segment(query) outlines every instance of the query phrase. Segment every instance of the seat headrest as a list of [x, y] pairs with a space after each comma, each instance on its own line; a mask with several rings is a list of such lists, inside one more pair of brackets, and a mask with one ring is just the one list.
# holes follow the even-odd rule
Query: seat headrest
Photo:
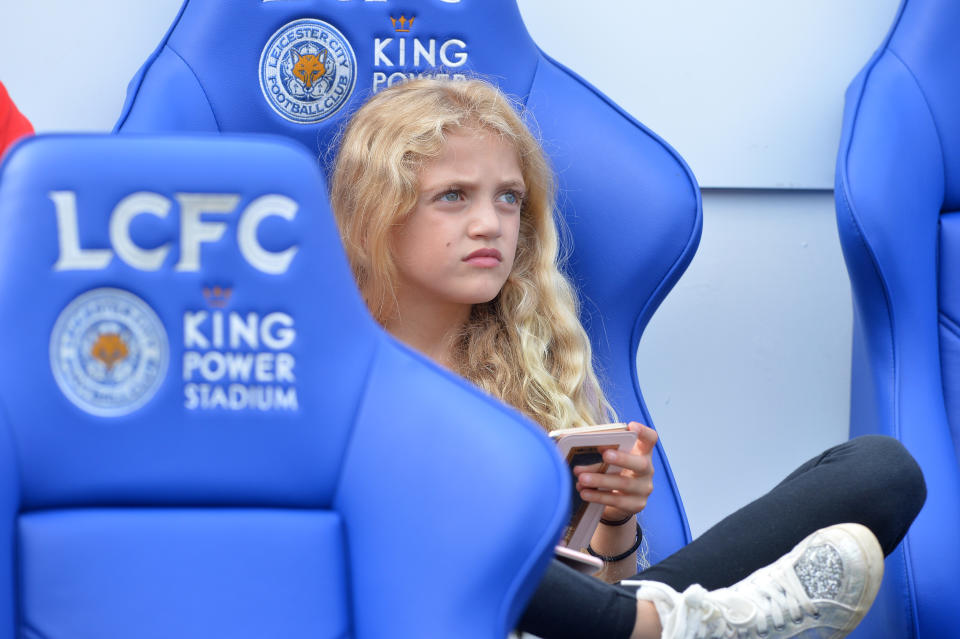
[[[320, 505], [329, 499], [372, 352], [380, 335], [357, 292], [328, 207], [322, 174], [311, 156], [289, 140], [246, 136], [76, 136], [32, 137], [13, 150], [0, 171], [0, 338], [5, 364], [0, 371], [0, 418], [13, 433], [21, 463], [23, 496], [31, 507], [71, 504], [74, 499], [118, 504], [134, 493], [162, 504], [241, 500], [246, 504]], [[30, 463], [41, 448], [46, 450], [43, 464]]]
[[[217, 0], [187, 0], [167, 35], [132, 83], [117, 129], [128, 131], [163, 130], [163, 122], [170, 122], [170, 130], [254, 131], [281, 134], [298, 140], [314, 153], [327, 149], [344, 117], [380, 88], [419, 74], [466, 74], [478, 69], [508, 93], [523, 96], [528, 91], [539, 60], [538, 52], [523, 24], [515, 0], [486, 0], [482, 1], [433, 0], [408, 3], [402, 7], [383, 2], [316, 0], [240, 0], [228, 3]], [[153, 93], [161, 87], [178, 87], [174, 93]]]

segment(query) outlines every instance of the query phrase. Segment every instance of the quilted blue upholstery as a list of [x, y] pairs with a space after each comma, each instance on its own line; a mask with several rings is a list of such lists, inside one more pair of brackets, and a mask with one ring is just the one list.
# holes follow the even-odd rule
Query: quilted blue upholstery
[[544, 570], [567, 514], [569, 485], [563, 462], [538, 427], [391, 339], [372, 321], [357, 293], [326, 202], [324, 181], [315, 159], [295, 143], [266, 136], [105, 136], [37, 136], [14, 147], [0, 170], [0, 351], [0, 637], [370, 637], [498, 637], [512, 627]]
[[[407, 74], [480, 74], [525, 103], [532, 126], [537, 130], [559, 176], [561, 208], [572, 252], [568, 270], [583, 297], [583, 319], [592, 338], [599, 367], [619, 417], [652, 423], [637, 386], [635, 356], [641, 334], [654, 311], [689, 263], [699, 241], [701, 226], [700, 194], [696, 181], [680, 157], [665, 143], [578, 76], [540, 51], [527, 33], [514, 0], [411, 0], [400, 5], [394, 3], [330, 0], [220, 2], [216, 0], [187, 0], [163, 42], [131, 82], [127, 101], [116, 129], [121, 132], [202, 130], [267, 132], [289, 136], [329, 160], [339, 126], [364, 97]], [[296, 29], [315, 28], [330, 46], [327, 60], [339, 60], [328, 89], [312, 102], [301, 100], [307, 110], [327, 110], [322, 95], [329, 95], [332, 107], [315, 123], [295, 122], [298, 114], [274, 108], [266, 96], [283, 83], [285, 96], [306, 95], [306, 77], [298, 81], [290, 72], [278, 81], [275, 77], [288, 54], [283, 43], [311, 48], [297, 39]], [[656, 447], [657, 487], [642, 518], [653, 561], [665, 556], [691, 540], [685, 514], [662, 447]], [[355, 84], [351, 97], [336, 108], [341, 79], [344, 86]], [[356, 60], [355, 68], [340, 63], [351, 60], [342, 43], [348, 42]]]
[[947, 0], [904, 0], [888, 37], [848, 89], [837, 169], [835, 190], [840, 237], [852, 284], [855, 317], [850, 435], [877, 432], [899, 438], [918, 460], [927, 480], [928, 500], [901, 547], [887, 559], [887, 576], [875, 606], [856, 637], [933, 638], [957, 636], [955, 609], [960, 597], [960, 544], [956, 539], [960, 524], [960, 414], [960, 344], [958, 296], [960, 243], [957, 212], [960, 208], [960, 53], [960, 4]]

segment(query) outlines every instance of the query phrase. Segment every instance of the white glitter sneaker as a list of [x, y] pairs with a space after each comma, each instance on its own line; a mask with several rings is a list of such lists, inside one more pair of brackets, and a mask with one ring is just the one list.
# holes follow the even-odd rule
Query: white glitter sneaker
[[650, 581], [627, 582], [623, 584], [641, 585], [636, 598], [655, 604], [663, 628], [662, 639], [783, 639], [801, 637], [812, 639], [837, 639], [851, 632], [867, 612], [879, 588], [883, 572], [883, 555], [878, 542], [870, 530], [860, 524], [841, 524], [819, 530], [806, 538], [791, 551], [772, 564], [760, 569], [734, 586], [709, 592], [695, 584], [680, 594], [664, 584]]

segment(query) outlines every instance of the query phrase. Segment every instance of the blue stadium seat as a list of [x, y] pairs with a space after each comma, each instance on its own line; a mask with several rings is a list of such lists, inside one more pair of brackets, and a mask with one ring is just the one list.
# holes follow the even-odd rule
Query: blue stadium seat
[[[225, 3], [220, 0], [187, 0], [163, 41], [133, 79], [117, 128], [118, 132], [171, 132], [184, 131], [265, 132], [291, 137], [326, 160], [330, 158], [343, 120], [365, 97], [387, 85], [417, 74], [483, 75], [524, 103], [559, 176], [560, 203], [572, 252], [568, 270], [583, 298], [583, 315], [609, 395], [621, 418], [652, 423], [636, 382], [636, 353], [640, 337], [653, 313], [693, 257], [701, 234], [700, 190], [688, 168], [675, 151], [580, 77], [539, 50], [524, 26], [515, 0], [411, 0], [402, 4], [364, 0], [280, 0]], [[662, 447], [656, 447], [657, 487], [642, 518], [653, 562], [669, 554], [691, 540], [684, 510]]]
[[855, 636], [865, 639], [935, 639], [959, 636], [953, 616], [960, 598], [960, 541], [960, 455], [960, 170], [960, 4], [949, 0], [903, 0], [889, 35], [848, 89], [836, 175], [835, 196], [840, 237], [852, 285], [855, 312], [850, 435], [875, 432], [899, 438], [920, 462], [928, 485], [928, 501], [900, 548], [888, 558], [885, 582], [877, 602]]
[[568, 511], [569, 484], [565, 466], [540, 428], [391, 339], [372, 321], [355, 289], [326, 201], [324, 181], [314, 158], [295, 143], [266, 136], [161, 136], [64, 135], [32, 137], [12, 149], [0, 170], [0, 468], [0, 637], [68, 638], [469, 637], [502, 639], [516, 621], [545, 568]]

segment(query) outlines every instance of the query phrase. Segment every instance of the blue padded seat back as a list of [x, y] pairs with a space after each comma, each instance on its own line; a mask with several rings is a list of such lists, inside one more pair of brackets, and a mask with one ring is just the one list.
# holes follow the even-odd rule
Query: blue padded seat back
[[928, 485], [927, 503], [901, 546], [887, 561], [887, 576], [876, 605], [859, 632], [862, 637], [938, 637], [956, 634], [953, 608], [960, 595], [955, 576], [960, 566], [960, 545], [946, 541], [960, 526], [960, 421], [955, 416], [960, 392], [956, 337], [957, 235], [955, 212], [960, 204], [960, 87], [955, 80], [960, 72], [960, 5], [945, 0], [904, 0], [886, 40], [848, 88], [837, 168], [835, 192], [840, 239], [851, 280], [854, 304], [851, 435], [878, 432], [900, 439], [919, 461]]
[[[168, 138], [143, 146], [138, 139], [66, 137], [25, 142], [5, 165], [0, 206], [6, 228], [0, 251], [0, 328], [5, 356], [0, 376], [2, 423], [11, 438], [19, 516], [16, 520], [21, 627], [44, 637], [115, 636], [300, 636], [308, 629], [339, 637], [351, 627], [343, 522], [332, 508], [353, 423], [376, 342], [375, 329], [355, 291], [322, 196], [322, 183], [311, 159], [292, 143], [247, 140], [210, 149], [208, 141]], [[315, 273], [331, 274], [322, 296], [317, 287]], [[325, 313], [330, 298], [338, 299], [338, 313]], [[341, 363], [334, 367], [313, 364], [327, 359]], [[200, 213], [190, 225], [188, 208]]]
[[[16, 146], [0, 168], [0, 310], [0, 569], [0, 637], [351, 637], [420, 636], [502, 637], [515, 622], [550, 558], [568, 507], [568, 474], [554, 447], [536, 425], [389, 339], [369, 316], [347, 266], [315, 158], [289, 140], [264, 136], [38, 136]], [[435, 557], [455, 557], [467, 575], [451, 581], [448, 564]]]
[[[253, 131], [286, 134], [329, 161], [342, 123], [366, 96], [392, 83], [418, 74], [482, 75], [525, 104], [530, 125], [537, 131], [559, 177], [559, 202], [572, 252], [568, 270], [581, 292], [584, 319], [611, 399], [621, 418], [652, 422], [637, 388], [635, 356], [640, 337], [655, 309], [692, 259], [701, 231], [700, 193], [692, 174], [674, 150], [577, 75], [538, 49], [524, 26], [515, 0], [411, 0], [405, 4], [330, 0], [271, 1], [245, 0], [227, 5], [215, 0], [187, 0], [167, 36], [131, 83], [117, 131]], [[683, 509], [662, 447], [657, 447], [655, 463], [660, 480], [644, 517], [653, 561], [665, 556], [691, 539]], [[317, 84], [308, 73], [301, 53], [338, 62], [324, 68], [329, 84]], [[305, 41], [312, 28], [325, 53]], [[290, 49], [300, 47], [298, 77]], [[354, 86], [348, 99], [342, 99], [339, 86]]]
[[[332, 508], [352, 425], [375, 345], [375, 329], [355, 291], [322, 196], [322, 183], [310, 157], [288, 142], [245, 141], [211, 149], [203, 141], [169, 138], [143, 146], [138, 139], [66, 137], [24, 143], [5, 165], [0, 203], [4, 225], [0, 290], [4, 361], [0, 376], [3, 427], [11, 439], [16, 486], [20, 624], [42, 637], [117, 636], [302, 635], [306, 629], [347, 632], [351, 626], [342, 520]], [[332, 275], [323, 295], [316, 289], [315, 272]], [[324, 313], [329, 295], [339, 300], [338, 313]], [[312, 364], [327, 359], [342, 363], [335, 367]], [[216, 631], [203, 625], [197, 620], [216, 620]]]
[[[296, 146], [281, 140], [245, 141], [233, 159], [202, 139], [152, 140], [148, 157], [135, 138], [124, 144], [113, 138], [66, 137], [53, 143], [23, 145], [4, 170], [4, 211], [31, 211], [4, 219], [8, 230], [0, 240], [0, 298], [5, 306], [0, 324], [6, 363], [0, 375], [4, 419], [12, 426], [21, 459], [43, 458], [45, 462], [21, 467], [22, 505], [31, 509], [73, 506], [77, 499], [122, 503], [133, 495], [159, 505], [226, 503], [243, 494], [242, 506], [330, 507], [343, 455], [375, 345], [375, 329], [352, 283], [312, 160]], [[93, 350], [112, 339], [131, 351], [112, 374]], [[94, 323], [100, 315], [129, 314], [136, 322]], [[326, 313], [328, 298], [339, 300], [336, 313]], [[313, 364], [326, 359], [341, 362], [334, 369]], [[148, 254], [156, 263], [130, 265]], [[317, 275], [328, 274], [321, 295]], [[280, 258], [275, 265], [260, 260]]]

